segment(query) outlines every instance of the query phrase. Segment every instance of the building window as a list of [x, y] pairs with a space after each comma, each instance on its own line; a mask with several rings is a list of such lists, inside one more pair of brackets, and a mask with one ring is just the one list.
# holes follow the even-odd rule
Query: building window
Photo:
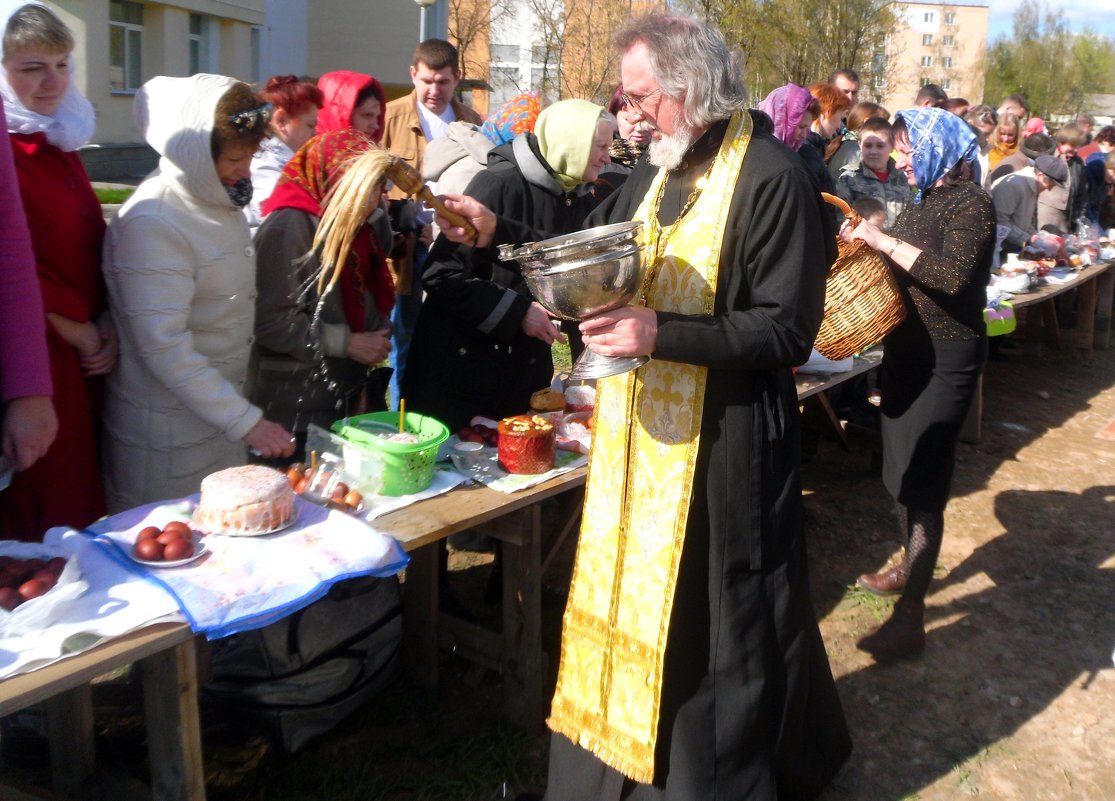
[[210, 18], [200, 14], [190, 13], [189, 18], [188, 41], [189, 75], [205, 72], [210, 73], [217, 73], [214, 56], [216, 50], [213, 46], [213, 22]]
[[935, 22], [935, 12], [931, 11], [928, 11], [923, 13], [923, 22], [931, 24]]
[[933, 34], [923, 34], [922, 42], [923, 46], [932, 46], [933, 42]]
[[920, 61], [921, 67], [932, 67], [932, 56], [922, 56]]
[[263, 80], [262, 69], [262, 28], [259, 26], [253, 26], [250, 30], [251, 79], [253, 83], [259, 83]]
[[944, 21], [946, 25], [955, 25], [955, 12], [945, 12], [944, 17]]
[[112, 0], [109, 4], [109, 45], [110, 53], [109, 72], [110, 90], [114, 92], [134, 92], [142, 85], [143, 6], [139, 3], [122, 0]]
[[490, 49], [490, 58], [492, 63], [511, 64], [518, 64], [520, 57], [520, 49], [518, 45], [491, 44]]
[[943, 90], [947, 92], [951, 91], [951, 79], [944, 79], [941, 84]]
[[954, 37], [951, 35], [944, 35], [942, 39], [942, 45], [945, 47], [954, 47]]
[[952, 57], [943, 57], [942, 64], [943, 68], [948, 69], [952, 69], [952, 61], [953, 61]]

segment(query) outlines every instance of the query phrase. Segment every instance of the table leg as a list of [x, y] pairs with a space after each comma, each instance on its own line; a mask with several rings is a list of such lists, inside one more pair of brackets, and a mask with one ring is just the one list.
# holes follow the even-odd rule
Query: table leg
[[43, 702], [43, 708], [46, 715], [50, 747], [50, 760], [54, 791], [64, 798], [79, 798], [84, 795], [94, 770], [95, 754], [93, 735], [92, 685], [85, 684], [70, 690], [56, 695]]
[[503, 586], [504, 706], [507, 717], [527, 731], [539, 731], [543, 722], [541, 624], [541, 509], [539, 504], [534, 504], [516, 516], [519, 524], [518, 536], [500, 536], [503, 553]]
[[1110, 347], [1111, 325], [1111, 320], [1115, 295], [1115, 272], [1110, 268], [1096, 278], [1096, 308], [1095, 315], [1094, 348], [1104, 351]]
[[172, 648], [145, 658], [140, 662], [143, 675], [149, 759], [151, 765], [153, 796], [161, 801], [203, 801], [206, 797], [202, 756], [195, 646], [191, 639]]
[[435, 687], [438, 680], [439, 594], [438, 549], [446, 547], [444, 542], [439, 541], [421, 547], [410, 553], [410, 560], [403, 585], [404, 600], [405, 661], [408, 674], [417, 685], [428, 688]]
[[1095, 331], [1095, 315], [1097, 300], [1097, 292], [1096, 279], [1091, 279], [1077, 287], [1076, 310], [1076, 324], [1069, 337], [1072, 344], [1089, 354], [1093, 351]]
[[1061, 340], [1059, 324], [1057, 316], [1055, 300], [1053, 297], [1041, 303], [1042, 324], [1045, 344], [1054, 349], [1060, 349], [1061, 345]]

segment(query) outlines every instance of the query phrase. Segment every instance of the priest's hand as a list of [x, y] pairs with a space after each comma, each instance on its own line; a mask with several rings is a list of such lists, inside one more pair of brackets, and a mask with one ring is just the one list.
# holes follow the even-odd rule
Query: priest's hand
[[467, 218], [479, 233], [475, 240], [464, 228], [457, 226], [441, 215], [436, 215], [435, 220], [442, 235], [453, 242], [479, 248], [486, 248], [491, 244], [497, 223], [497, 216], [481, 203], [470, 196], [451, 194], [440, 195], [448, 209]]
[[600, 355], [625, 357], [648, 356], [655, 350], [657, 339], [657, 313], [652, 309], [641, 306], [626, 306], [596, 315], [581, 322], [579, 327], [586, 347]]

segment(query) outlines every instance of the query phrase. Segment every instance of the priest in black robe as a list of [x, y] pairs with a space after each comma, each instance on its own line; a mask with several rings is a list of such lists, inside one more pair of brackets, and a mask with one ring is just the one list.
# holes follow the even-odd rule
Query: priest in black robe
[[[582, 322], [585, 345], [603, 355], [652, 357], [637, 373], [603, 380], [595, 430], [619, 432], [594, 445], [577, 561], [564, 625], [561, 665], [549, 723], [553, 731], [546, 801], [781, 801], [816, 798], [848, 757], [852, 745], [810, 598], [800, 477], [799, 415], [792, 367], [806, 361], [821, 321], [827, 269], [835, 257], [835, 234], [812, 179], [797, 155], [750, 122], [737, 58], [716, 29], [691, 19], [655, 16], [634, 20], [617, 35], [627, 119], [651, 129], [653, 143], [625, 185], [588, 219], [586, 226], [643, 218], [650, 283], [645, 301]], [[496, 218], [469, 197], [447, 201], [477, 224], [480, 248], [532, 238], [516, 221]], [[647, 521], [639, 511], [680, 490], [678, 529], [661, 507]], [[671, 478], [650, 492], [640, 472], [647, 463]], [[654, 393], [678, 400], [677, 409], [654, 404]], [[605, 457], [619, 447], [618, 472]], [[661, 638], [654, 639], [655, 615], [662, 615]], [[685, 302], [688, 286], [705, 304]], [[631, 586], [658, 590], [631, 596]]]

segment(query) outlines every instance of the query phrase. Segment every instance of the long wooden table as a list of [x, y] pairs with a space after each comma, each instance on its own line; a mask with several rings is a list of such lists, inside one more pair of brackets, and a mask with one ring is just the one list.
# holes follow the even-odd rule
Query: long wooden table
[[[374, 526], [397, 539], [411, 556], [404, 585], [406, 626], [405, 653], [411, 679], [428, 687], [438, 682], [439, 649], [447, 649], [503, 674], [505, 716], [529, 730], [542, 725], [545, 706], [543, 691], [546, 664], [541, 642], [541, 578], [558, 548], [576, 529], [580, 508], [580, 494], [571, 497], [561, 513], [565, 522], [546, 556], [543, 552], [542, 501], [580, 489], [585, 483], [588, 469], [581, 467], [528, 489], [507, 495], [472, 483], [374, 520]], [[170, 623], [147, 627], [36, 671], [0, 681], [0, 716], [43, 701], [49, 722], [55, 792], [64, 797], [84, 798], [93, 769], [91, 680], [129, 663], [138, 663], [143, 673], [146, 715], [154, 797], [171, 801], [205, 801], [198, 709], [198, 681], [195, 636], [186, 624]], [[479, 526], [501, 542], [503, 580], [502, 631], [495, 632], [439, 612], [438, 551], [451, 534]], [[857, 361], [850, 372], [828, 375], [798, 374], [797, 385], [801, 401], [822, 402], [828, 389], [876, 366], [882, 354], [877, 352]], [[36, 798], [13, 788], [0, 786], [0, 798], [15, 801]]]
[[[545, 700], [543, 696], [545, 665], [541, 639], [541, 578], [549, 562], [542, 554], [542, 500], [583, 487], [588, 469], [581, 467], [530, 488], [508, 495], [473, 483], [376, 519], [375, 526], [396, 538], [410, 554], [404, 586], [404, 600], [406, 661], [412, 679], [425, 686], [433, 686], [438, 680], [438, 650], [443, 647], [503, 674], [504, 715], [530, 731], [542, 726]], [[482, 525], [485, 533], [500, 541], [502, 552], [502, 630], [497, 633], [439, 611], [438, 553], [448, 535]], [[565, 524], [551, 549], [551, 555], [572, 531], [579, 517], [579, 495], [567, 506]]]
[[[1064, 283], [1046, 284], [1029, 293], [1016, 295], [1012, 301], [1016, 310], [1025, 310], [1021, 334], [1032, 351], [1038, 348], [1042, 342], [1051, 347], [1058, 348], [1065, 342], [1089, 354], [1095, 349], [1107, 349], [1110, 345], [1111, 317], [1115, 276], [1108, 262], [1083, 268], [1072, 280]], [[1061, 332], [1054, 298], [1071, 290], [1077, 290], [1077, 313], [1075, 326], [1069, 331]]]
[[[0, 717], [43, 702], [49, 733], [53, 788], [60, 797], [90, 799], [89, 781], [93, 774], [94, 754], [91, 680], [127, 664], [138, 663], [142, 672], [149, 757], [153, 796], [161, 801], [202, 801], [206, 798], [201, 750], [197, 668], [194, 635], [188, 625], [177, 623], [156, 624], [116, 638], [87, 651], [32, 672], [14, 676], [0, 682]], [[20, 801], [42, 798], [11, 787], [0, 785], [0, 797], [8, 801]]]

